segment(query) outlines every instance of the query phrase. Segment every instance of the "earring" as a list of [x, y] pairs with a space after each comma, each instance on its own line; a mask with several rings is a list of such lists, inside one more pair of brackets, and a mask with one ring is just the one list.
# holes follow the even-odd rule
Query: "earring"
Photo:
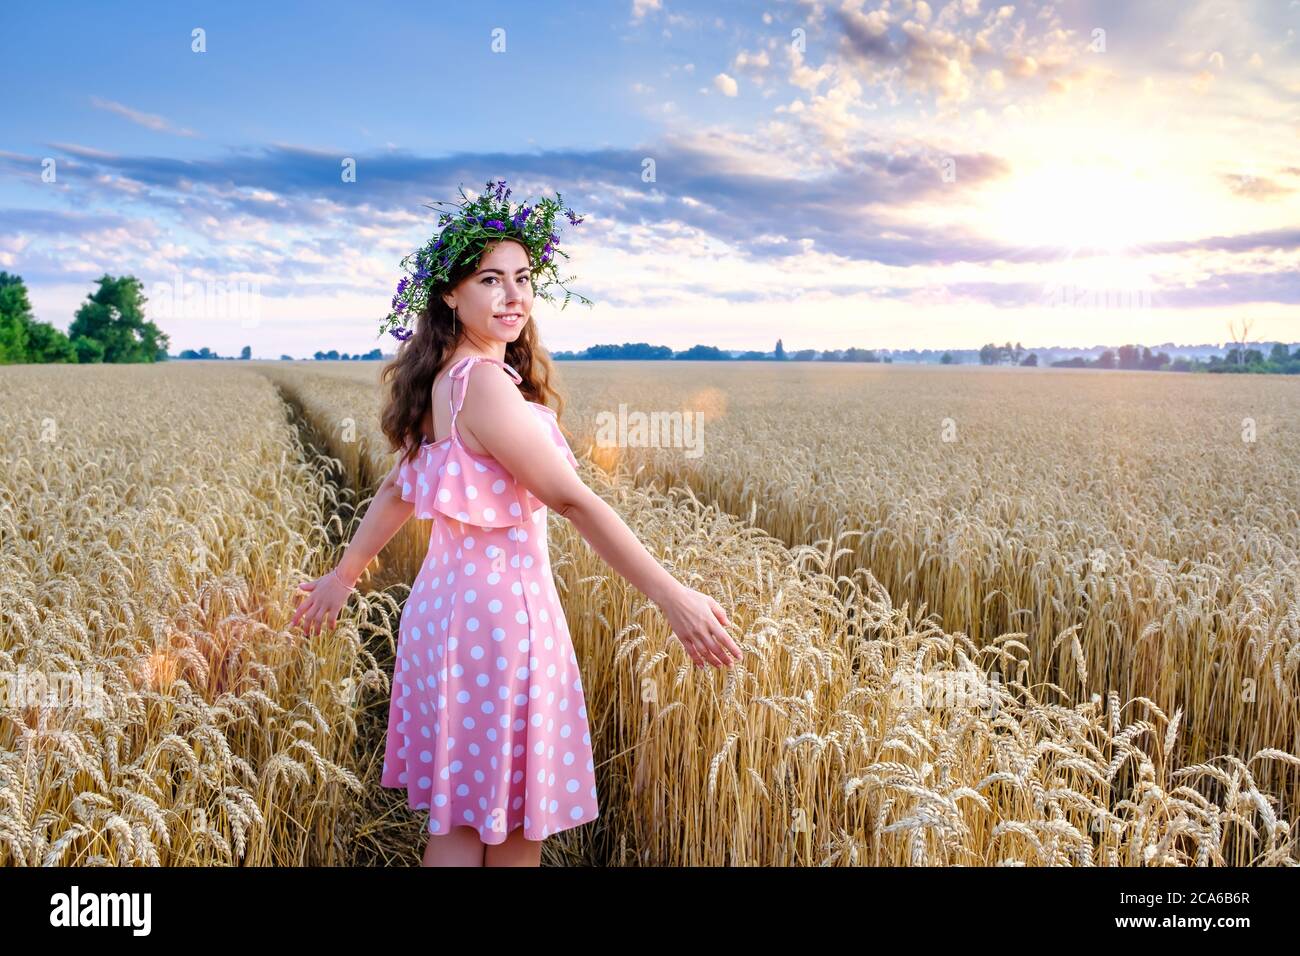
[[456, 332], [456, 324], [458, 317], [458, 313], [455, 307], [453, 307], [453, 337]]

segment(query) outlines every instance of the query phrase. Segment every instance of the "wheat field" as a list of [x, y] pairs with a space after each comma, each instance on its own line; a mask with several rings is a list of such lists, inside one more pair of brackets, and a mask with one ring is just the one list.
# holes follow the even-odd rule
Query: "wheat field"
[[274, 389], [256, 374], [219, 367], [30, 367], [4, 368], [0, 421], [0, 665], [6, 677], [0, 723], [0, 862], [22, 865], [284, 865], [344, 861], [337, 840], [339, 818], [361, 784], [351, 769], [356, 731], [352, 698], [360, 685], [384, 682], [351, 620], [326, 640], [289, 640], [292, 587], [327, 570], [332, 499], [324, 468], [309, 461]]
[[[553, 564], [586, 687], [603, 816], [546, 841], [545, 863], [612, 865], [1291, 865], [1296, 863], [1296, 667], [1294, 403], [1283, 382], [971, 370], [660, 363], [562, 363], [565, 428], [587, 482], [612, 504], [673, 575], [722, 602], [746, 659], [731, 671], [696, 671], [654, 608], [601, 561], [562, 518], [550, 516]], [[297, 582], [327, 569], [392, 459], [377, 430], [377, 363], [188, 363], [182, 368], [4, 369], [0, 495], [0, 667], [68, 669], [87, 664], [106, 674], [116, 706], [109, 717], [6, 700], [0, 715], [0, 860], [12, 864], [417, 863], [423, 821], [377, 779], [397, 616], [426, 544], [428, 522], [412, 521], [382, 554], [337, 628], [307, 643], [285, 632]], [[598, 429], [622, 402], [632, 410], [700, 413], [703, 454], [602, 444]]]
[[[902, 864], [910, 860], [1046, 863], [1057, 859], [1054, 839], [1002, 854], [1014, 828], [998, 830], [1001, 845], [958, 850], [937, 840], [931, 811], [908, 800], [878, 800], [870, 806], [880, 816], [867, 832], [907, 832], [907, 846], [891, 836], [883, 848], [846, 823], [844, 805], [820, 786], [806, 805], [790, 798], [788, 755], [767, 753], [747, 763], [735, 750], [746, 740], [772, 740], [772, 732], [757, 715], [738, 727], [724, 720], [706, 732], [699, 721], [716, 706], [714, 692], [740, 692], [739, 703], [783, 701], [784, 745], [831, 750], [843, 774], [834, 786], [878, 794], [905, 783], [887, 771], [879, 788], [869, 787], [866, 768], [893, 764], [891, 748], [908, 747], [918, 759], [914, 774], [949, 762], [933, 760], [935, 735], [953, 731], [951, 703], [982, 728], [1021, 705], [1028, 749], [1017, 758], [1015, 778], [1031, 797], [1023, 827], [1055, 830], [1062, 811], [1043, 804], [1043, 788], [1068, 802], [1095, 786], [1087, 813], [1068, 817], [1077, 831], [1116, 825], [1107, 815], [1149, 786], [1161, 799], [1178, 792], [1165, 823], [1189, 824], [1180, 801], [1195, 800], [1179, 780], [1199, 778], [1226, 813], [1227, 806], [1266, 808], [1279, 824], [1276, 844], [1261, 852], [1260, 823], [1235, 822], [1249, 835], [1232, 834], [1205, 857], [1231, 862], [1283, 860], [1296, 852], [1286, 819], [1296, 816], [1295, 706], [1297, 641], [1286, 633], [1262, 647], [1262, 662], [1249, 642], [1228, 649], [1217, 636], [1199, 659], [1210, 663], [1200, 680], [1179, 670], [1178, 659], [1094, 639], [1081, 627], [1048, 628], [1027, 620], [1021, 604], [1011, 626], [957, 627], [971, 621], [944, 605], [943, 592], [896, 598], [884, 584], [890, 565], [861, 557], [865, 531], [886, 542], [913, 532], [921, 541], [955, 517], [978, 529], [963, 549], [940, 551], [944, 562], [970, 559], [962, 571], [966, 591], [981, 592], [1013, 546], [998, 540], [997, 519], [1013, 538], [1017, 519], [1065, 503], [1076, 508], [1076, 521], [1089, 520], [1102, 490], [1080, 477], [1079, 488], [1092, 488], [1093, 498], [1076, 499], [1022, 482], [1015, 510], [1003, 513], [1011, 490], [995, 490], [980, 508], [978, 496], [958, 501], [970, 514], [953, 515], [953, 506], [936, 505], [961, 471], [991, 464], [992, 429], [1009, 427], [999, 409], [1011, 404], [1025, 420], [1010, 429], [1021, 450], [1029, 433], [1053, 447], [1047, 426], [1069, 401], [1069, 377], [982, 377], [976, 368], [945, 381], [927, 369], [773, 368], [757, 364], [565, 363], [558, 369], [566, 404], [562, 423], [583, 463], [585, 480], [606, 495], [674, 573], [715, 594], [733, 616], [749, 648], [794, 639], [796, 648], [775, 670], [753, 664], [699, 701], [662, 698], [663, 681], [685, 693], [698, 686], [679, 670], [669, 681], [663, 662], [685, 662], [654, 613], [600, 562], [562, 520], [552, 519], [552, 548], [581, 658], [602, 662], [627, 658], [633, 672], [602, 667], [584, 672], [584, 685], [610, 709], [610, 788], [632, 787], [633, 800], [615, 799], [615, 814], [627, 813], [627, 825], [615, 827], [618, 857], [657, 862], [854, 861]], [[377, 476], [387, 458], [374, 425], [378, 404], [372, 363], [261, 366], [293, 401], [318, 409], [317, 421], [337, 455], [354, 461], [354, 471]], [[706, 435], [705, 454], [690, 460], [681, 449], [638, 449], [597, 444], [600, 415], [615, 415], [619, 401], [643, 411], [698, 411]], [[862, 621], [887, 622], [891, 639], [874, 638], [903, 657], [884, 659], [874, 685], [865, 682], [857, 643], [834, 679], [828, 658], [809, 656], [867, 639]], [[919, 443], [923, 420], [942, 408], [980, 437], [963, 448], [948, 442], [948, 460], [922, 463], [922, 454], [941, 455]], [[854, 523], [835, 508], [855, 515], [854, 491], [870, 481], [895, 491], [898, 503], [886, 533]], [[1113, 617], [1120, 609], [1080, 600], [1049, 579], [1032, 580], [1033, 564], [1012, 578], [1037, 605], [1071, 604]], [[1114, 416], [1099, 427], [1098, 445], [1133, 418], [1144, 394], [1105, 406], [1113, 381], [1091, 383], [1093, 414]], [[902, 702], [905, 722], [919, 721], [926, 745], [907, 744], [914, 731], [881, 726], [892, 714], [874, 712], [875, 734], [861, 734], [863, 712], [841, 701]], [[1088, 712], [1088, 744], [1065, 734], [1037, 741], [1044, 709], [1063, 708]], [[1087, 860], [1135, 862], [1157, 851], [1163, 860], [1196, 860], [1140, 838], [1122, 850], [1095, 841]], [[1261, 391], [1233, 401], [1252, 402], [1263, 434], [1285, 433], [1288, 396]], [[724, 768], [736, 775], [736, 816], [719, 817], [714, 792], [660, 792], [665, 779], [680, 787], [717, 782]], [[1077, 749], [1078, 766], [1037, 777], [1023, 755], [1059, 746]], [[1258, 696], [1249, 702], [1215, 690], [1224, 661], [1258, 682]], [[965, 783], [985, 798], [1000, 774], [984, 740]], [[893, 417], [893, 444], [879, 439], [865, 449], [858, 439], [866, 404], [878, 408], [874, 422]], [[1193, 712], [1228, 738], [1244, 722], [1254, 735], [1238, 734], [1239, 749], [1213, 749], [1217, 736], [1193, 736], [1187, 725]], [[1296, 479], [1284, 470], [1287, 452], [1268, 445], [1271, 481], [1255, 494], [1283, 491]], [[680, 706], [686, 737], [654, 737], [659, 712]], [[704, 779], [682, 772], [680, 752], [712, 753]], [[768, 842], [753, 855], [731, 845], [757, 821]], [[878, 371], [888, 375], [888, 394], [864, 400], [863, 376]], [[827, 681], [810, 688], [797, 681], [789, 667], [807, 667], [814, 658]], [[1284, 560], [1270, 581], [1268, 563], [1255, 574], [1277, 594], [1291, 587]], [[682, 808], [708, 808], [708, 831], [695, 830], [679, 818]], [[837, 703], [815, 720], [799, 710], [829, 697]], [[1072, 539], [1062, 536], [1054, 547], [1067, 549], [1053, 561], [1073, 568]], [[775, 812], [763, 813], [772, 779], [781, 793]], [[1013, 823], [995, 800], [990, 828]], [[791, 829], [810, 833], [801, 856], [793, 849]], [[931, 555], [916, 553], [914, 569], [944, 566]], [[1112, 581], [1091, 581], [1091, 596], [1114, 593]], [[1283, 541], [1294, 541], [1295, 514], [1277, 531]], [[962, 479], [971, 489], [990, 484], [978, 470]], [[1153, 687], [1145, 694], [1145, 678], [1127, 671], [1148, 665]], [[1202, 405], [1201, 434], [1214, 425], [1209, 405]], [[1243, 802], [1242, 786], [1254, 787], [1262, 804]], [[680, 532], [668, 531], [674, 521], [694, 529], [679, 545]], [[907, 634], [927, 649], [902, 654]], [[1145, 736], [1158, 737], [1152, 749], [1130, 749]], [[1166, 499], [1173, 476], [1146, 501]], [[794, 594], [806, 595], [806, 602], [788, 619]], [[948, 657], [931, 661], [934, 646], [948, 646]], [[865, 750], [844, 747], [855, 734]], [[1155, 825], [1175, 845], [1185, 840]], [[920, 502], [937, 507], [933, 516], [919, 510]], [[627, 701], [650, 696], [640, 709]], [[949, 721], [936, 722], [936, 703]], [[977, 663], [982, 680], [964, 668]], [[1183, 450], [1192, 453], [1196, 443], [1184, 439]], [[1079, 767], [1092, 760], [1092, 777]], [[1230, 402], [1219, 414], [1237, 414]], [[1209, 831], [1224, 832], [1219, 818]], [[879, 490], [881, 510], [889, 490]], [[1189, 614], [1174, 601], [1174, 614]]]
[[[1183, 709], [1188, 760], [1275, 747], [1300, 752], [1300, 395], [1286, 378], [1039, 369], [956, 368], [820, 363], [571, 362], [560, 365], [571, 443], [610, 476], [660, 490], [681, 487], [762, 529], [791, 547], [842, 538], [845, 550], [826, 572], [834, 578], [866, 567], [898, 604], [933, 611], [947, 628], [982, 646], [1011, 631], [1026, 633], [1031, 680], [1055, 682], [1077, 701], [1114, 691], [1126, 700], [1145, 695], [1165, 710]], [[625, 417], [696, 424], [697, 432], [665, 428], [656, 448], [653, 433], [617, 435], [620, 403]], [[1290, 808], [1300, 807], [1300, 775], [1281, 765], [1267, 772]], [[372, 382], [375, 370], [364, 363], [336, 363], [331, 374]]]

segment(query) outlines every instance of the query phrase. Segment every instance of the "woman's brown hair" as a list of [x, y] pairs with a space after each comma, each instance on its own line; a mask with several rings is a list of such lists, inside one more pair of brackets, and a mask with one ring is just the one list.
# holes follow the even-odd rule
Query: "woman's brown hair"
[[[442, 294], [451, 290], [476, 270], [482, 255], [493, 247], [490, 243], [481, 250], [478, 257], [457, 263], [452, 269], [448, 281], [430, 292], [427, 306], [417, 315], [413, 335], [399, 346], [396, 357], [381, 370], [380, 381], [386, 392], [381, 418], [381, 429], [390, 442], [392, 452], [405, 448], [404, 459], [411, 460], [424, 436], [422, 430], [423, 417], [431, 409], [433, 381], [459, 345], [464, 327], [457, 322], [453, 333], [453, 310], [443, 301]], [[527, 400], [554, 407], [558, 418], [565, 404], [550, 384], [553, 367], [549, 356], [537, 341], [536, 322], [530, 318], [518, 338], [507, 344], [504, 361], [521, 376], [520, 388]]]

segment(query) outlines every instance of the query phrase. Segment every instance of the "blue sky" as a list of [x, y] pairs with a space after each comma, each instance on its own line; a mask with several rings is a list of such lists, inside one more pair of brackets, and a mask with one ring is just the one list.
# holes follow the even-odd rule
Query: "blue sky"
[[[933, 347], [976, 347], [989, 340], [1068, 345], [1226, 341], [1230, 319], [1252, 319], [1252, 339], [1300, 339], [1300, 2], [1011, 3], [874, 0], [698, 3], [623, 0], [585, 3], [293, 3], [8, 5], [0, 15], [0, 268], [25, 277], [39, 318], [64, 328], [101, 273], [139, 276], [174, 351], [206, 345], [228, 355], [248, 343], [259, 357], [394, 346], [376, 335], [405, 256], [434, 230], [429, 203], [504, 177], [518, 199], [559, 192], [587, 220], [565, 238], [572, 287], [595, 300], [595, 307], [538, 305], [534, 315], [551, 350], [622, 341], [746, 348]], [[212, 303], [190, 314], [164, 305], [176, 283], [257, 291], [255, 314]], [[357, 182], [342, 182], [343, 159], [356, 159]], [[205, 51], [192, 50], [194, 29], [204, 30]]]

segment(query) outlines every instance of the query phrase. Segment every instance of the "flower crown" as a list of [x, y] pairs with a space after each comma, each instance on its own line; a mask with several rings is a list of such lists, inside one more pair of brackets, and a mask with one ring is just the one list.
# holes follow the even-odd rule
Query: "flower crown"
[[440, 213], [438, 223], [441, 231], [420, 249], [403, 258], [400, 263], [407, 274], [399, 281], [392, 302], [392, 310], [381, 325], [380, 335], [387, 331], [402, 342], [414, 335], [410, 325], [425, 307], [433, 290], [449, 281], [452, 267], [478, 256], [488, 242], [508, 237], [522, 242], [529, 252], [535, 294], [549, 301], [555, 300], [549, 288], [553, 283], [564, 290], [563, 309], [573, 297], [591, 306], [591, 300], [568, 289], [558, 276], [555, 255], [569, 257], [559, 249], [559, 238], [554, 232], [556, 215], [563, 213], [572, 226], [584, 221], [565, 206], [558, 191], [554, 199], [544, 198], [534, 204], [512, 207], [509, 198], [511, 191], [504, 180], [487, 181], [485, 194], [470, 201], [461, 187], [462, 203], [440, 202], [425, 205], [451, 206], [459, 210], [458, 214]]

